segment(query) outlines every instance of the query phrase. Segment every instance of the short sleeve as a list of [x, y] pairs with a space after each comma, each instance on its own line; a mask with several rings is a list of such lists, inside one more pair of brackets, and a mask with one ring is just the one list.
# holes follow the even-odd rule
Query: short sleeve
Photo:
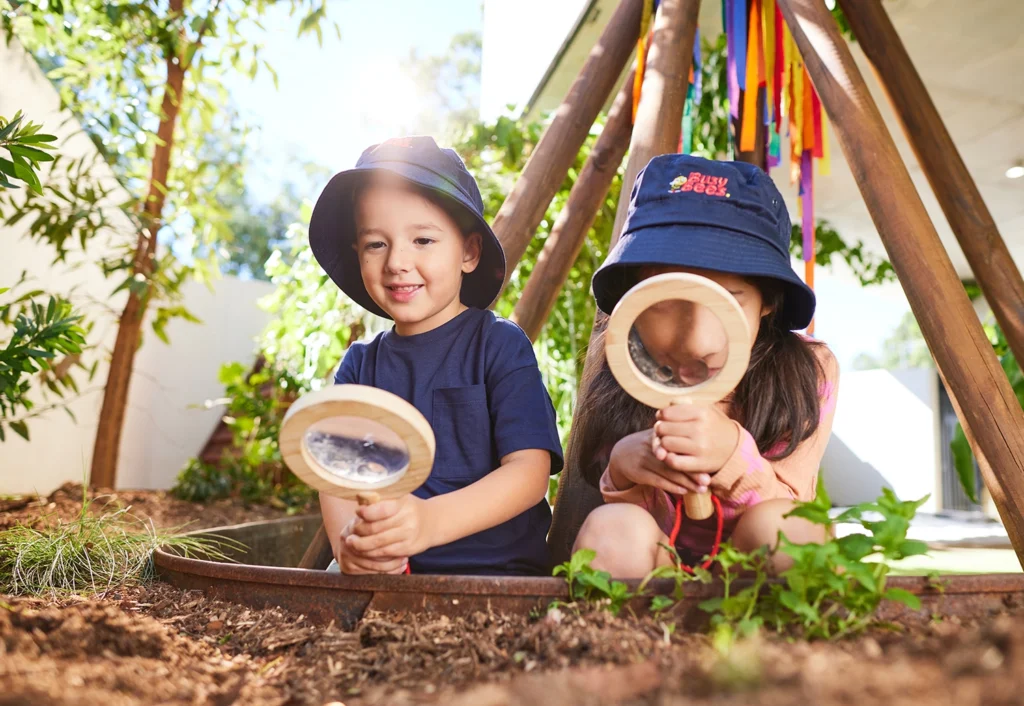
[[531, 343], [525, 333], [515, 323], [497, 318], [487, 339], [486, 352], [486, 382], [494, 440], [499, 459], [522, 449], [543, 449], [550, 452], [552, 457], [551, 474], [559, 472], [563, 465], [563, 457], [553, 405], [543, 381]]
[[360, 364], [363, 354], [364, 345], [357, 343], [350, 346], [346, 352], [339, 366], [334, 378], [335, 384], [357, 384], [359, 379]]

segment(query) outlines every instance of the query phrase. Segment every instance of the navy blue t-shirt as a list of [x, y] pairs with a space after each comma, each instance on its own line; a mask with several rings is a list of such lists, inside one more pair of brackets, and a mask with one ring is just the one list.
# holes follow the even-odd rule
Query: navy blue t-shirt
[[[551, 474], [561, 471], [563, 459], [552, 403], [542, 380], [530, 341], [518, 326], [487, 311], [470, 308], [436, 329], [418, 335], [400, 336], [392, 330], [377, 335], [371, 342], [351, 344], [339, 368], [334, 382], [372, 386], [398, 395], [415, 406], [431, 424], [436, 440], [435, 460], [429, 479], [413, 494], [424, 499], [465, 488], [499, 467], [501, 457], [525, 449], [547, 449], [551, 454]], [[550, 573], [546, 539], [552, 512], [543, 498], [537, 505], [505, 523], [409, 558], [413, 573], [534, 575]]]

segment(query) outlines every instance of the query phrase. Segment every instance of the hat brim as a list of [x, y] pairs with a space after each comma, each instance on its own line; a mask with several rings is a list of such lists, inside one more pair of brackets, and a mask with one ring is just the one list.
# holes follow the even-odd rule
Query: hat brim
[[462, 302], [468, 306], [481, 309], [488, 309], [501, 290], [505, 274], [505, 257], [499, 241], [486, 221], [476, 213], [468, 198], [448, 181], [430, 170], [409, 163], [391, 162], [347, 170], [335, 175], [322, 192], [312, 213], [309, 229], [310, 246], [314, 256], [324, 270], [344, 293], [365, 309], [383, 318], [391, 318], [370, 296], [363, 283], [356, 251], [352, 248], [356, 235], [355, 212], [353, 194], [374, 173], [381, 172], [398, 175], [411, 183], [427, 189], [456, 206], [474, 223], [471, 232], [479, 232], [482, 240], [481, 258], [475, 270], [464, 275], [460, 296]]
[[816, 304], [815, 294], [795, 273], [788, 258], [764, 240], [727, 229], [670, 225], [641, 228], [623, 235], [594, 276], [592, 284], [597, 306], [609, 315], [630, 286], [628, 279], [621, 276], [626, 268], [642, 266], [674, 266], [707, 270], [749, 277], [766, 277], [780, 281], [784, 287], [784, 302], [778, 315], [781, 324], [791, 331], [805, 328], [812, 320]]

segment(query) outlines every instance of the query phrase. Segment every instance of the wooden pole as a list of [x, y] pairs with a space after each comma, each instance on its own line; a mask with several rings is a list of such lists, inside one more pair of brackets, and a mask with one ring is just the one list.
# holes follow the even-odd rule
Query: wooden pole
[[957, 276], [851, 54], [823, 0], [777, 0], [820, 98], [832, 121], [834, 130], [930, 349], [961, 408], [962, 419], [972, 431], [988, 463], [982, 467], [983, 478], [1001, 514], [1018, 558], [1024, 561], [1024, 415]]
[[523, 329], [532, 341], [536, 341], [554, 306], [570, 271], [578, 256], [626, 152], [632, 131], [632, 90], [635, 68], [626, 79], [611, 108], [606, 123], [571, 190], [565, 205], [554, 224], [513, 312], [511, 319]]
[[[695, 36], [696, 21], [700, 0], [681, 2], [677, 0], [669, 8], [659, 5], [654, 28], [655, 37], [651, 42], [634, 129], [629, 149], [629, 156], [613, 232], [613, 243], [617, 239], [628, 211], [630, 193], [638, 173], [656, 155], [677, 152], [681, 128], [682, 112], [688, 87], [688, 76]], [[644, 94], [655, 94], [645, 107]], [[683, 49], [687, 49], [690, 53], [682, 57]], [[660, 30], [661, 42], [656, 39]], [[651, 114], [655, 111], [664, 111], [660, 114]], [[692, 23], [689, 16], [692, 11]]]
[[576, 157], [589, 131], [631, 55], [639, 34], [643, 0], [621, 0], [553, 119], [544, 132], [518, 179], [496, 215], [492, 227], [503, 247], [507, 262], [505, 281], [506, 285]]
[[1016, 266], [991, 214], [955, 145], [892, 22], [879, 0], [838, 0], [865, 54], [872, 64], [900, 120], [907, 138], [937, 198], [966, 258], [998, 321], [1017, 360], [1024, 361], [1024, 279]]
[[[655, 20], [653, 37], [648, 55], [642, 91], [629, 148], [629, 157], [619, 203], [618, 216], [612, 235], [611, 248], [618, 239], [636, 175], [654, 156], [677, 151], [699, 10], [700, 0], [661, 0]], [[578, 531], [589, 512], [601, 504], [601, 496], [582, 476], [580, 452], [593, 452], [577, 448], [573, 443], [573, 435], [585, 415], [606, 413], [587, 406], [587, 388], [581, 386], [570, 432], [569, 447], [556, 501], [549, 542], [553, 561], [559, 563], [568, 557]], [[604, 352], [591, 344], [585, 364], [585, 371], [604, 362]], [[606, 324], [606, 317], [599, 314], [594, 325], [595, 334]]]

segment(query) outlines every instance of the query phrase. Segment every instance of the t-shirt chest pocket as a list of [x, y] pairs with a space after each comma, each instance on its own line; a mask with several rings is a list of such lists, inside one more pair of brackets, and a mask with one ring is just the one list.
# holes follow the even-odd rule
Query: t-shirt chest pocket
[[441, 478], [477, 480], [492, 471], [492, 436], [486, 388], [483, 384], [463, 387], [440, 388], [433, 390], [432, 409], [432, 425], [436, 442], [435, 460], [432, 475]]

